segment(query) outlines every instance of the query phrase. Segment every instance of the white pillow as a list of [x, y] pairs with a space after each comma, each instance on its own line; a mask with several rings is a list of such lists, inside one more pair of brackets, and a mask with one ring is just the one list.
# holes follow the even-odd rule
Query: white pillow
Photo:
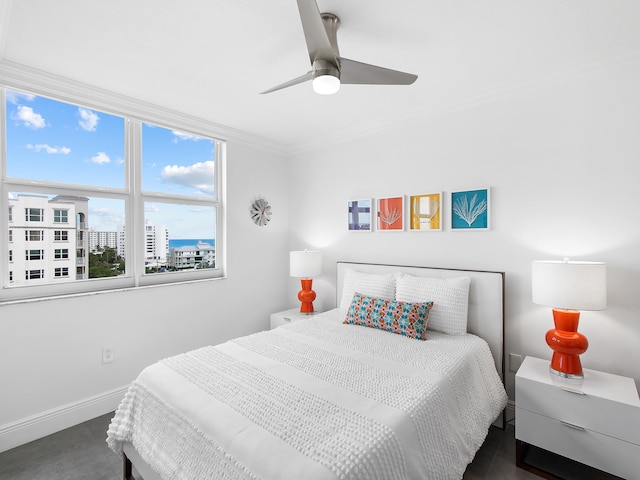
[[384, 274], [375, 274], [346, 269], [344, 274], [342, 294], [341, 300], [339, 306], [340, 311], [345, 314], [348, 310], [355, 292], [368, 296], [379, 298], [386, 300], [395, 300], [396, 286], [396, 273]]
[[468, 305], [470, 277], [441, 278], [419, 277], [404, 274], [398, 276], [396, 284], [396, 300], [406, 302], [417, 302], [434, 301], [433, 307], [430, 312], [427, 329], [455, 335], [461, 335], [467, 332]]

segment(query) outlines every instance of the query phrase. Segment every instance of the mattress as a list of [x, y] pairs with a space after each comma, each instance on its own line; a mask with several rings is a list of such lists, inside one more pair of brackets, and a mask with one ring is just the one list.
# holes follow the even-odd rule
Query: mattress
[[343, 324], [337, 309], [292, 324], [168, 358], [146, 368], [131, 385], [109, 426], [107, 442], [114, 451], [121, 452], [124, 444], [131, 444], [142, 459], [162, 478], [172, 480], [218, 478], [241, 479], [459, 479], [486, 437], [489, 427], [506, 406], [507, 398], [487, 343], [475, 335], [450, 335], [430, 331], [426, 342], [367, 327]]

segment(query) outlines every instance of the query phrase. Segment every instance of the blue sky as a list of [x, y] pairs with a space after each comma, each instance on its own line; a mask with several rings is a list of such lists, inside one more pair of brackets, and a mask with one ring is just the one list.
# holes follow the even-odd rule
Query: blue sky
[[[124, 119], [110, 114], [7, 89], [7, 157], [6, 168], [8, 177], [79, 184], [115, 188], [125, 187], [124, 144]], [[142, 139], [142, 189], [147, 191], [206, 197], [213, 196], [214, 152], [214, 141], [169, 129], [143, 124]], [[168, 227], [170, 238], [214, 238], [212, 208], [172, 205], [156, 202], [145, 206], [145, 218]], [[99, 230], [116, 230], [118, 224], [124, 223], [124, 203], [120, 201], [90, 197], [90, 227]]]

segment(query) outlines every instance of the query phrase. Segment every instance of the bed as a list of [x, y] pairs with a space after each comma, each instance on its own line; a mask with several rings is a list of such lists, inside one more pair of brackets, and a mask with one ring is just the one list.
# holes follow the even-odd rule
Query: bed
[[128, 480], [139, 474], [144, 480], [169, 479], [369, 479], [461, 479], [492, 424], [502, 428], [507, 399], [503, 383], [504, 273], [496, 272], [337, 262], [336, 308], [291, 324], [165, 359], [143, 370], [130, 387], [109, 426], [107, 441], [111, 449], [123, 455], [123, 477]]

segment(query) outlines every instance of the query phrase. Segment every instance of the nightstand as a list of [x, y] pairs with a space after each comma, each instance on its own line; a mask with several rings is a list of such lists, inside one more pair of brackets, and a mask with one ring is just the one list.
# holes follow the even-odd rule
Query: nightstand
[[310, 314], [301, 313], [299, 308], [296, 308], [284, 311], [270, 314], [270, 327], [271, 329], [310, 317], [318, 312]]
[[543, 471], [525, 462], [525, 453], [529, 444], [626, 479], [640, 479], [640, 402], [634, 379], [590, 370], [584, 368], [584, 380], [581, 388], [559, 385], [549, 372], [549, 361], [527, 356], [516, 374], [516, 464], [520, 467], [544, 475]]

